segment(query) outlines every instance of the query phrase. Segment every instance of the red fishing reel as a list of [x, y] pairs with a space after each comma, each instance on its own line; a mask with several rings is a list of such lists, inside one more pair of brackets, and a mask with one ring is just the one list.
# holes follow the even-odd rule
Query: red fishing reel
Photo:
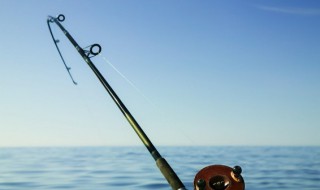
[[245, 184], [243, 179], [241, 175], [242, 170], [240, 166], [236, 166], [233, 168], [227, 166], [221, 165], [211, 165], [200, 170], [196, 175], [194, 181], [194, 190], [244, 190], [245, 188]]

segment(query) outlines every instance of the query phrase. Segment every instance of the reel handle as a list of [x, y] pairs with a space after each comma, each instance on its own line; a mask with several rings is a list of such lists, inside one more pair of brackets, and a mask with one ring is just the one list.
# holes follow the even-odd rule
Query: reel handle
[[241, 175], [242, 170], [240, 166], [236, 166], [233, 168], [227, 166], [221, 165], [212, 165], [204, 168], [199, 171], [196, 175], [194, 179], [194, 190], [244, 190], [245, 188], [245, 184], [243, 179]]

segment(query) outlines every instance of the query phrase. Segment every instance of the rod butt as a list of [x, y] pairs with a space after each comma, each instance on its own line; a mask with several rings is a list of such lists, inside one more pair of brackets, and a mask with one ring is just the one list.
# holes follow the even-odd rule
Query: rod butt
[[161, 172], [168, 182], [172, 188], [174, 190], [181, 190], [185, 189], [185, 188], [183, 184], [177, 175], [164, 158], [160, 158], [156, 160], [156, 163]]

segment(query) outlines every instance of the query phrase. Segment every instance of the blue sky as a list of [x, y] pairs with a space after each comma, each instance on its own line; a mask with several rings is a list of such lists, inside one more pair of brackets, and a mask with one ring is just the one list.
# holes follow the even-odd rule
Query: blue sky
[[74, 86], [64, 68], [50, 36], [46, 23], [47, 15], [55, 16], [63, 12], [67, 19], [62, 23], [82, 47], [98, 42], [102, 47], [103, 55], [128, 79], [139, 89], [136, 89], [107, 64], [100, 55], [92, 59], [148, 135], [155, 145], [304, 145], [320, 145], [320, 14], [320, 1], [275, 0], [265, 1], [260, 0], [232, 1], [143, 1], [70, 1], [8, 1], [0, 0], [0, 7], [0, 50], [1, 54], [0, 75], [0, 146], [83, 146], [106, 145], [142, 145], [136, 135], [89, 68], [57, 27], [53, 26], [54, 33], [60, 41], [61, 50], [78, 85]]

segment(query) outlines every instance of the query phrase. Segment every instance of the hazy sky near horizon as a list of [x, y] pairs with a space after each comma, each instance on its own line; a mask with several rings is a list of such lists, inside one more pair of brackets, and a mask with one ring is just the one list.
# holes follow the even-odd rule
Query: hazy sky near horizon
[[0, 73], [0, 146], [83, 146], [106, 145], [141, 145], [140, 141], [123, 116], [89, 68], [57, 27], [52, 25], [54, 33], [59, 40], [62, 53], [78, 85], [73, 85], [53, 44], [46, 22], [47, 16], [63, 13], [67, 19], [62, 23], [82, 47], [98, 42], [101, 46], [103, 55], [127, 78], [137, 87], [135, 88], [105, 62], [102, 56], [91, 58], [148, 135], [155, 145], [320, 145], [320, 1], [312, 0], [296, 0], [194, 1], [170, 0], [152, 1], [142, 0], [132, 1], [126, 0], [60, 1], [42, 0], [18, 1], [0, 0], [0, 52], [1, 56]]

